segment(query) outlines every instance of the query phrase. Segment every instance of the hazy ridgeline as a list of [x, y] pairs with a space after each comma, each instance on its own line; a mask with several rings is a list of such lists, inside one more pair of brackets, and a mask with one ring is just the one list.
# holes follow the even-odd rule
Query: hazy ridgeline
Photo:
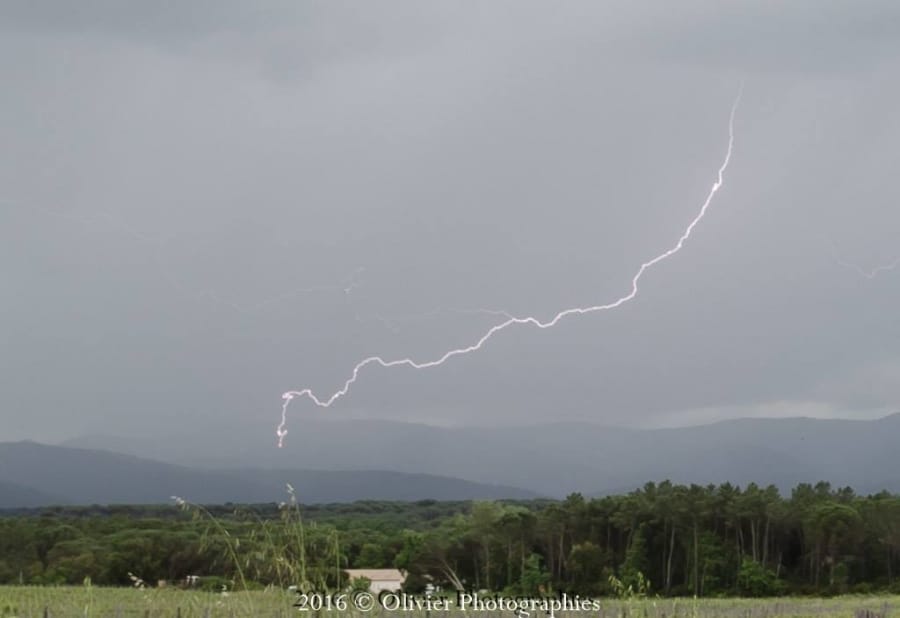
[[[774, 485], [787, 494], [799, 483], [826, 479], [836, 486], [852, 485], [859, 493], [900, 492], [900, 413], [869, 421], [802, 418], [742, 419], [689, 427], [637, 430], [590, 423], [500, 424], [494, 427], [439, 427], [414, 423], [367, 420], [342, 421], [316, 417], [303, 418], [303, 430], [291, 434], [284, 449], [275, 449], [269, 428], [256, 423], [239, 426], [211, 426], [201, 434], [178, 430], [163, 435], [119, 438], [94, 435], [66, 441], [68, 448], [30, 443], [0, 443], [0, 478], [76, 503], [137, 503], [165, 501], [173, 492], [205, 503], [270, 501], [289, 481], [306, 502], [340, 502], [367, 499], [412, 501], [427, 498], [444, 500], [545, 497], [562, 498], [573, 492], [594, 495], [626, 493], [650, 480], [669, 479], [678, 483], [724, 483]], [[372, 471], [390, 471], [418, 476], [389, 479]], [[468, 487], [461, 480], [501, 487]], [[456, 478], [453, 485], [426, 475]], [[96, 469], [104, 471], [109, 482], [100, 482]], [[57, 504], [38, 498], [31, 505]], [[129, 460], [108, 451], [142, 458]], [[134, 478], [147, 479], [137, 487]]]
[[789, 497], [781, 497], [774, 487], [684, 486], [663, 482], [623, 495], [586, 499], [575, 493], [563, 501], [421, 502], [409, 503], [373, 502], [312, 506], [291, 503], [237, 507], [61, 507], [53, 509], [8, 511], [0, 521], [0, 583], [132, 586], [136, 576], [154, 587], [157, 581], [179, 582], [189, 575], [201, 575], [207, 589], [251, 589], [298, 584], [317, 590], [336, 590], [347, 585], [341, 569], [397, 567], [408, 571], [406, 589], [421, 592], [429, 577], [447, 589], [462, 588], [528, 596], [549, 590], [585, 595], [617, 596], [616, 580], [637, 594], [710, 597], [887, 592], [900, 590], [900, 497], [886, 493], [861, 498], [849, 488], [834, 489], [827, 483], [797, 485]]

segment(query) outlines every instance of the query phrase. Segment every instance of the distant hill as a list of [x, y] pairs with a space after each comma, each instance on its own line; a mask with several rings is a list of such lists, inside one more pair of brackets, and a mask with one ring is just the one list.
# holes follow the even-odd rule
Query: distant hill
[[444, 428], [412, 423], [364, 421], [297, 420], [283, 450], [274, 448], [271, 427], [255, 425], [241, 428], [207, 429], [205, 435], [180, 434], [138, 441], [119, 438], [85, 437], [72, 444], [122, 450], [145, 456], [215, 469], [250, 465], [282, 469], [313, 468], [336, 470], [377, 469], [454, 476], [479, 482], [520, 487], [548, 496], [562, 497], [573, 491], [594, 494], [617, 492], [667, 478], [676, 482], [705, 484], [719, 482], [774, 484], [785, 491], [800, 482], [829, 481], [836, 485], [850, 485], [863, 493], [900, 487], [900, 413], [878, 420], [864, 421], [799, 418], [735, 420], [700, 426], [669, 429], [639, 430], [607, 427], [588, 423], [557, 423], [533, 426]]
[[59, 504], [166, 503], [175, 495], [198, 503], [252, 502], [271, 502], [287, 500], [286, 483], [295, 488], [298, 499], [306, 503], [348, 502], [365, 499], [408, 501], [424, 499], [451, 500], [517, 498], [523, 499], [537, 497], [534, 492], [505, 486], [482, 484], [449, 477], [411, 473], [376, 471], [257, 470], [253, 469], [203, 470], [104, 451], [45, 445], [32, 442], [0, 443], [0, 507], [5, 508]]
[[49, 504], [58, 505], [70, 503], [69, 501], [61, 497], [48, 494], [18, 484], [0, 481], [0, 509], [44, 506]]

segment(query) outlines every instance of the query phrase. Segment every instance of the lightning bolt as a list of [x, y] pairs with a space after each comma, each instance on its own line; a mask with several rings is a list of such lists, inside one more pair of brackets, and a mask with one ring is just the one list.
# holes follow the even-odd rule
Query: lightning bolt
[[329, 396], [321, 398], [315, 394], [311, 388], [287, 391], [282, 396], [281, 420], [276, 429], [277, 443], [280, 449], [288, 432], [286, 428], [288, 408], [294, 399], [305, 397], [319, 407], [326, 408], [348, 393], [363, 369], [371, 365], [378, 365], [385, 368], [405, 366], [419, 370], [440, 366], [453, 358], [478, 351], [495, 335], [511, 327], [519, 325], [531, 325], [539, 329], [550, 329], [565, 318], [612, 310], [626, 304], [637, 296], [641, 279], [648, 270], [679, 252], [708, 211], [714, 197], [723, 184], [725, 172], [731, 160], [734, 142], [734, 120], [741, 99], [743, 87], [741, 86], [731, 108], [728, 125], [728, 141], [724, 159], [718, 170], [716, 179], [698, 212], [672, 247], [640, 265], [632, 279], [630, 292], [611, 302], [597, 305], [564, 309], [546, 322], [534, 317], [511, 317], [487, 330], [477, 341], [470, 345], [450, 350], [434, 360], [418, 361], [408, 358], [388, 360], [378, 356], [370, 356], [357, 363], [341, 388]]
[[515, 317], [510, 312], [503, 310], [481, 308], [471, 309], [447, 308], [437, 308], [426, 312], [418, 314], [408, 314], [388, 316], [374, 315], [370, 317], [356, 317], [356, 321], [363, 323], [375, 321], [380, 323], [394, 334], [399, 334], [401, 330], [397, 323], [404, 322], [426, 320], [446, 314], [465, 315], [465, 316], [480, 315], [498, 316], [510, 319]]
[[900, 257], [889, 263], [877, 266], [871, 270], [867, 270], [855, 263], [849, 262], [842, 258], [836, 244], [833, 240], [829, 239], [831, 246], [834, 259], [840, 266], [853, 270], [861, 276], [870, 280], [876, 278], [879, 273], [893, 270], [900, 266]]
[[[166, 246], [184, 234], [180, 230], [157, 237], [150, 237], [139, 231], [121, 217], [105, 211], [88, 214], [69, 213], [38, 206], [28, 205], [33, 209], [51, 217], [93, 225], [102, 222], [117, 228], [135, 241], [152, 246], [149, 259], [157, 268], [157, 273], [165, 280], [168, 285], [183, 295], [198, 299], [207, 299], [213, 303], [229, 308], [240, 314], [250, 315], [269, 306], [282, 303], [310, 293], [328, 293], [341, 292], [350, 298], [352, 291], [362, 286], [360, 279], [365, 269], [361, 267], [356, 269], [340, 283], [296, 288], [251, 304], [242, 304], [225, 298], [212, 288], [195, 289], [194, 285], [171, 276], [168, 268], [163, 264], [161, 255]], [[16, 205], [20, 202], [0, 198], [0, 204]]]
[[217, 303], [227, 306], [240, 313], [250, 314], [271, 305], [278, 304], [306, 294], [318, 292], [341, 292], [345, 295], [349, 296], [353, 290], [362, 286], [358, 278], [365, 269], [361, 267], [353, 271], [344, 284], [334, 285], [325, 285], [301, 288], [248, 305], [244, 305], [224, 299], [213, 290], [209, 289], [200, 290], [198, 297], [205, 296]]

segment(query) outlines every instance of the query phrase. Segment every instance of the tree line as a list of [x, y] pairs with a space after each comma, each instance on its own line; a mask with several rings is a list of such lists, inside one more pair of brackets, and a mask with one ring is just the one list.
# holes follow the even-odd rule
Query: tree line
[[667, 482], [649, 484], [628, 494], [590, 498], [575, 493], [564, 500], [393, 503], [383, 502], [306, 506], [296, 503], [245, 506], [115, 507], [71, 507], [12, 513], [0, 518], [0, 583], [79, 584], [89, 577], [94, 584], [113, 585], [183, 581], [188, 575], [198, 575], [211, 586], [295, 585], [320, 590], [346, 586], [344, 569], [397, 567], [407, 572], [406, 589], [419, 592], [429, 582], [447, 589], [459, 588], [516, 594], [562, 591], [583, 595], [606, 595], [629, 589], [663, 595], [718, 596], [729, 595], [830, 594], [892, 590], [900, 593], [900, 497], [887, 493], [858, 497], [851, 488], [832, 488], [828, 483], [800, 484], [783, 497], [774, 486], [680, 485]]

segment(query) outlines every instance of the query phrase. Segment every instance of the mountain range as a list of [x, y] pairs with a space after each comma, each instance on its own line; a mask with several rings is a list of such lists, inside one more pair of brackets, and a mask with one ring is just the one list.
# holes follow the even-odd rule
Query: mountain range
[[645, 430], [608, 427], [586, 423], [557, 423], [530, 426], [449, 428], [389, 421], [308, 421], [292, 431], [284, 448], [276, 449], [270, 435], [256, 427], [206, 429], [203, 434], [184, 433], [138, 438], [89, 435], [54, 446], [30, 442], [0, 443], [0, 506], [25, 506], [54, 503], [161, 502], [176, 494], [196, 502], [259, 502], [284, 500], [286, 482], [293, 485], [304, 502], [341, 502], [362, 499], [392, 500], [562, 497], [571, 492], [598, 495], [628, 491], [649, 481], [668, 479], [680, 483], [774, 484], [785, 492], [799, 483], [826, 480], [837, 486], [849, 485], [861, 493], [900, 489], [900, 413], [870, 421], [797, 418], [731, 420], [702, 426]]
[[171, 502], [175, 495], [192, 502], [205, 504], [278, 502], [288, 500], [287, 484], [292, 485], [299, 500], [308, 503], [348, 502], [362, 499], [403, 501], [429, 499], [452, 500], [512, 498], [535, 498], [536, 493], [511, 487], [495, 486], [440, 476], [384, 471], [263, 470], [254, 468], [213, 470], [193, 468], [106, 451], [39, 444], [32, 442], [0, 442], [0, 508], [12, 508], [70, 504], [154, 504]]

